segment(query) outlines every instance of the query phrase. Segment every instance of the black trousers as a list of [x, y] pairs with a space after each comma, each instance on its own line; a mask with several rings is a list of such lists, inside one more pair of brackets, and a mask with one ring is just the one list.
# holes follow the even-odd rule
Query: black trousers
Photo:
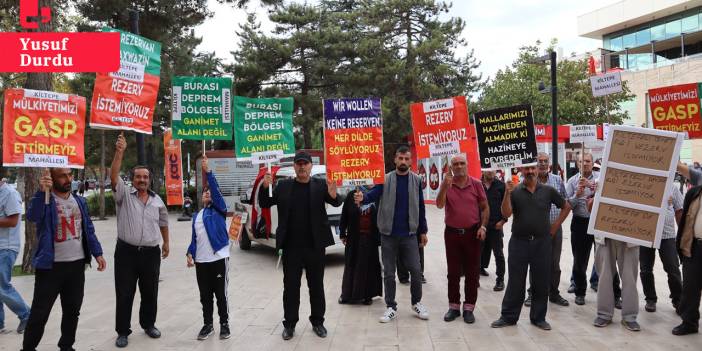
[[492, 254], [494, 254], [496, 267], [496, 281], [504, 281], [505, 267], [505, 260], [503, 250], [503, 231], [492, 228], [487, 230], [486, 239], [481, 242], [481, 268], [484, 269], [488, 268]]
[[283, 323], [286, 328], [294, 328], [299, 319], [300, 291], [302, 273], [304, 269], [309, 291], [311, 309], [311, 313], [309, 319], [312, 325], [323, 325], [326, 306], [323, 282], [325, 265], [325, 249], [321, 248], [285, 248], [282, 255], [284, 292], [283, 294], [284, 319]]
[[114, 267], [116, 298], [116, 332], [120, 335], [131, 335], [131, 318], [133, 302], [136, 291], [137, 283], [139, 288], [141, 299], [139, 314], [139, 324], [144, 329], [154, 327], [157, 313], [158, 284], [160, 271], [161, 253], [159, 246], [149, 247], [136, 247], [118, 239], [114, 256], [115, 263]]
[[[409, 270], [405, 264], [402, 256], [400, 251], [400, 255], [398, 255], [396, 263], [398, 280], [403, 281], [410, 281], [410, 274]], [[419, 252], [420, 264], [422, 276], [424, 272], [424, 248], [419, 246]], [[420, 235], [415, 235], [417, 238], [418, 244], [420, 240]]]
[[229, 266], [229, 258], [224, 258], [216, 261], [203, 263], [195, 263], [196, 275], [203, 312], [204, 325], [213, 325], [213, 308], [214, 310], [213, 295], [217, 300], [217, 305], [220, 325], [228, 324], [228, 300], [227, 293]]
[[587, 287], [587, 268], [594, 241], [594, 236], [587, 233], [587, 229], [589, 222], [589, 218], [579, 217], [573, 216], [571, 223], [571, 245], [573, 256], [573, 267], [572, 271], [575, 287], [575, 296], [585, 296]]
[[[682, 290], [682, 278], [679, 266], [680, 264], [677, 251], [675, 238], [661, 240], [660, 247], [658, 253], [663, 265], [664, 270], [667, 275], [667, 281], [669, 288], [671, 301], [675, 304], [679, 303]], [[640, 247], [639, 251], [640, 269], [640, 275], [646, 302], [647, 301], [657, 302], [657, 296], [653, 271], [656, 248]]]
[[30, 351], [34, 350], [41, 341], [51, 310], [57, 297], [60, 296], [62, 312], [61, 327], [61, 335], [58, 345], [61, 350], [70, 350], [74, 344], [78, 321], [84, 295], [85, 269], [85, 259], [71, 262], [54, 262], [52, 270], [36, 269], [35, 275], [34, 294], [29, 318], [23, 341], [23, 350]]
[[530, 312], [530, 319], [532, 323], [545, 321], [547, 310], [550, 280], [552, 241], [550, 236], [547, 234], [531, 240], [512, 236], [508, 245], [508, 279], [502, 305], [501, 318], [510, 323], [516, 323], [519, 318], [525, 297], [527, 273], [530, 268], [530, 274], [532, 301]]
[[702, 277], [702, 240], [695, 239], [693, 243], [693, 253], [691, 258], [682, 257], [683, 275], [683, 287], [679, 309], [683, 323], [695, 328], [699, 328], [700, 308], [700, 302], [702, 290], [702, 280], [699, 278]]

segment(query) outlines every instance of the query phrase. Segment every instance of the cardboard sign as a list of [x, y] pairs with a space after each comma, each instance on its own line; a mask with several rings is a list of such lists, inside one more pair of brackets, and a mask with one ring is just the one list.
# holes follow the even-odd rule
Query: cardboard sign
[[293, 98], [251, 98], [234, 96], [234, 117], [235, 153], [238, 160], [250, 159], [253, 153], [259, 153], [270, 151], [281, 150], [285, 157], [295, 155], [295, 144], [293, 134], [292, 114], [294, 105]]
[[597, 140], [597, 125], [575, 125], [570, 127], [570, 137], [569, 139], [570, 143], [588, 143], [593, 142]]
[[475, 113], [476, 134], [480, 156], [481, 169], [491, 169], [513, 167], [536, 163], [537, 151], [536, 138], [531, 105], [521, 105], [510, 107]]
[[592, 211], [587, 233], [643, 246], [659, 248], [671, 189], [683, 136], [679, 133], [650, 129], [620, 126], [610, 126], [610, 131]]
[[382, 184], [384, 180], [384, 174], [383, 123], [381, 113], [381, 100], [377, 98], [345, 98], [324, 100], [323, 111], [324, 123], [325, 160], [327, 172], [327, 179], [340, 183], [356, 185], [371, 184]]
[[24, 89], [5, 89], [3, 123], [3, 165], [7, 167], [44, 167], [83, 168], [85, 162], [84, 149], [84, 141], [86, 102], [84, 97], [53, 92]]
[[[459, 152], [468, 153], [470, 146], [470, 141], [468, 113], [465, 96], [461, 96], [452, 98], [421, 103], [414, 103], [410, 105], [414, 140], [418, 159], [441, 155], [432, 155], [431, 150], [443, 150], [447, 148], [452, 148], [455, 141], [459, 144]], [[447, 146], [444, 145], [430, 149], [430, 145], [440, 145], [443, 144], [451, 144]]]
[[686, 133], [689, 139], [702, 138], [702, 122], [700, 108], [699, 83], [692, 83], [649, 90], [650, 111], [651, 111], [653, 125], [655, 129], [666, 130], [676, 132]]
[[231, 79], [215, 77], [174, 77], [172, 91], [172, 125], [174, 138], [186, 140], [232, 140], [232, 110]]
[[152, 134], [152, 128], [153, 114], [156, 102], [160, 80], [160, 61], [161, 44], [140, 36], [110, 28], [104, 28], [103, 31], [112, 32], [116, 31], [120, 33], [121, 46], [120, 51], [120, 67], [119, 71], [108, 73], [97, 73], [95, 81], [91, 107], [90, 124], [91, 128], [130, 130], [140, 133]]
[[621, 71], [615, 71], [590, 77], [591, 83], [592, 92], [594, 97], [598, 97], [605, 96], [611, 94], [622, 92]]
[[181, 149], [181, 141], [177, 139], [172, 139], [172, 132], [169, 128], [164, 134], [165, 172], [165, 181], [167, 205], [183, 205], [184, 200], [183, 187], [182, 156]]

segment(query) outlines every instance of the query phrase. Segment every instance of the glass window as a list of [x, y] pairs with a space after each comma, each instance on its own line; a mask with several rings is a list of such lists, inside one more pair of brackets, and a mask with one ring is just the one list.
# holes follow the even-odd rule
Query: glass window
[[651, 33], [649, 28], [636, 32], [636, 45], [639, 46], [644, 45], [650, 43], [651, 39]]
[[665, 39], [665, 24], [660, 24], [662, 25], [653, 26], [650, 31], [651, 33], [651, 40], [660, 40]]
[[622, 38], [624, 48], [632, 48], [636, 46], [636, 35], [635, 33], [631, 33], [631, 34], [624, 35]]
[[615, 51], [619, 51], [623, 49], [622, 42], [622, 37], [611, 38], [611, 50]]
[[611, 38], [609, 37], [605, 37], [603, 40], [603, 48], [610, 50], [612, 49], [611, 46]]
[[667, 38], [671, 38], [677, 36], [679, 36], [681, 32], [681, 20], [675, 20], [665, 24], [666, 39]]
[[637, 55], [635, 54], [629, 54], [627, 58], [627, 70], [633, 70], [637, 68]]
[[694, 15], [692, 16], [686, 17], [682, 19], [681, 25], [681, 29], [683, 33], [690, 33], [698, 30], [698, 15]]

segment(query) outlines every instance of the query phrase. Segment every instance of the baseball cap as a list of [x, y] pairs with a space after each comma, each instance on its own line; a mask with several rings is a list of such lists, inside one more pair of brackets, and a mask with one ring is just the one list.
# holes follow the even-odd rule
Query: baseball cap
[[294, 159], [294, 163], [296, 163], [300, 161], [305, 161], [309, 163], [312, 163], [312, 159], [309, 153], [308, 153], [304, 151], [299, 151], [295, 154]]

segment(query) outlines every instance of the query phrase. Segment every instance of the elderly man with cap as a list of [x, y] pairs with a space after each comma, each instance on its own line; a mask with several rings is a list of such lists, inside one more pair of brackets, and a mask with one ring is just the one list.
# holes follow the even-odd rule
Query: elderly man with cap
[[276, 230], [276, 249], [282, 249], [283, 275], [284, 292], [283, 297], [284, 316], [282, 338], [287, 341], [293, 337], [296, 324], [299, 319], [300, 289], [302, 273], [304, 269], [308, 285], [311, 309], [310, 321], [316, 335], [322, 338], [327, 337], [327, 331], [323, 324], [326, 305], [323, 282], [325, 263], [325, 247], [335, 244], [327, 218], [325, 202], [337, 207], [343, 203], [343, 199], [337, 193], [336, 183], [311, 177], [312, 159], [308, 153], [302, 151], [295, 154], [294, 161], [295, 178], [278, 180], [270, 197], [268, 188], [273, 184], [272, 175], [267, 173], [259, 193], [259, 203], [262, 208], [277, 206], [278, 216], [278, 226]]

